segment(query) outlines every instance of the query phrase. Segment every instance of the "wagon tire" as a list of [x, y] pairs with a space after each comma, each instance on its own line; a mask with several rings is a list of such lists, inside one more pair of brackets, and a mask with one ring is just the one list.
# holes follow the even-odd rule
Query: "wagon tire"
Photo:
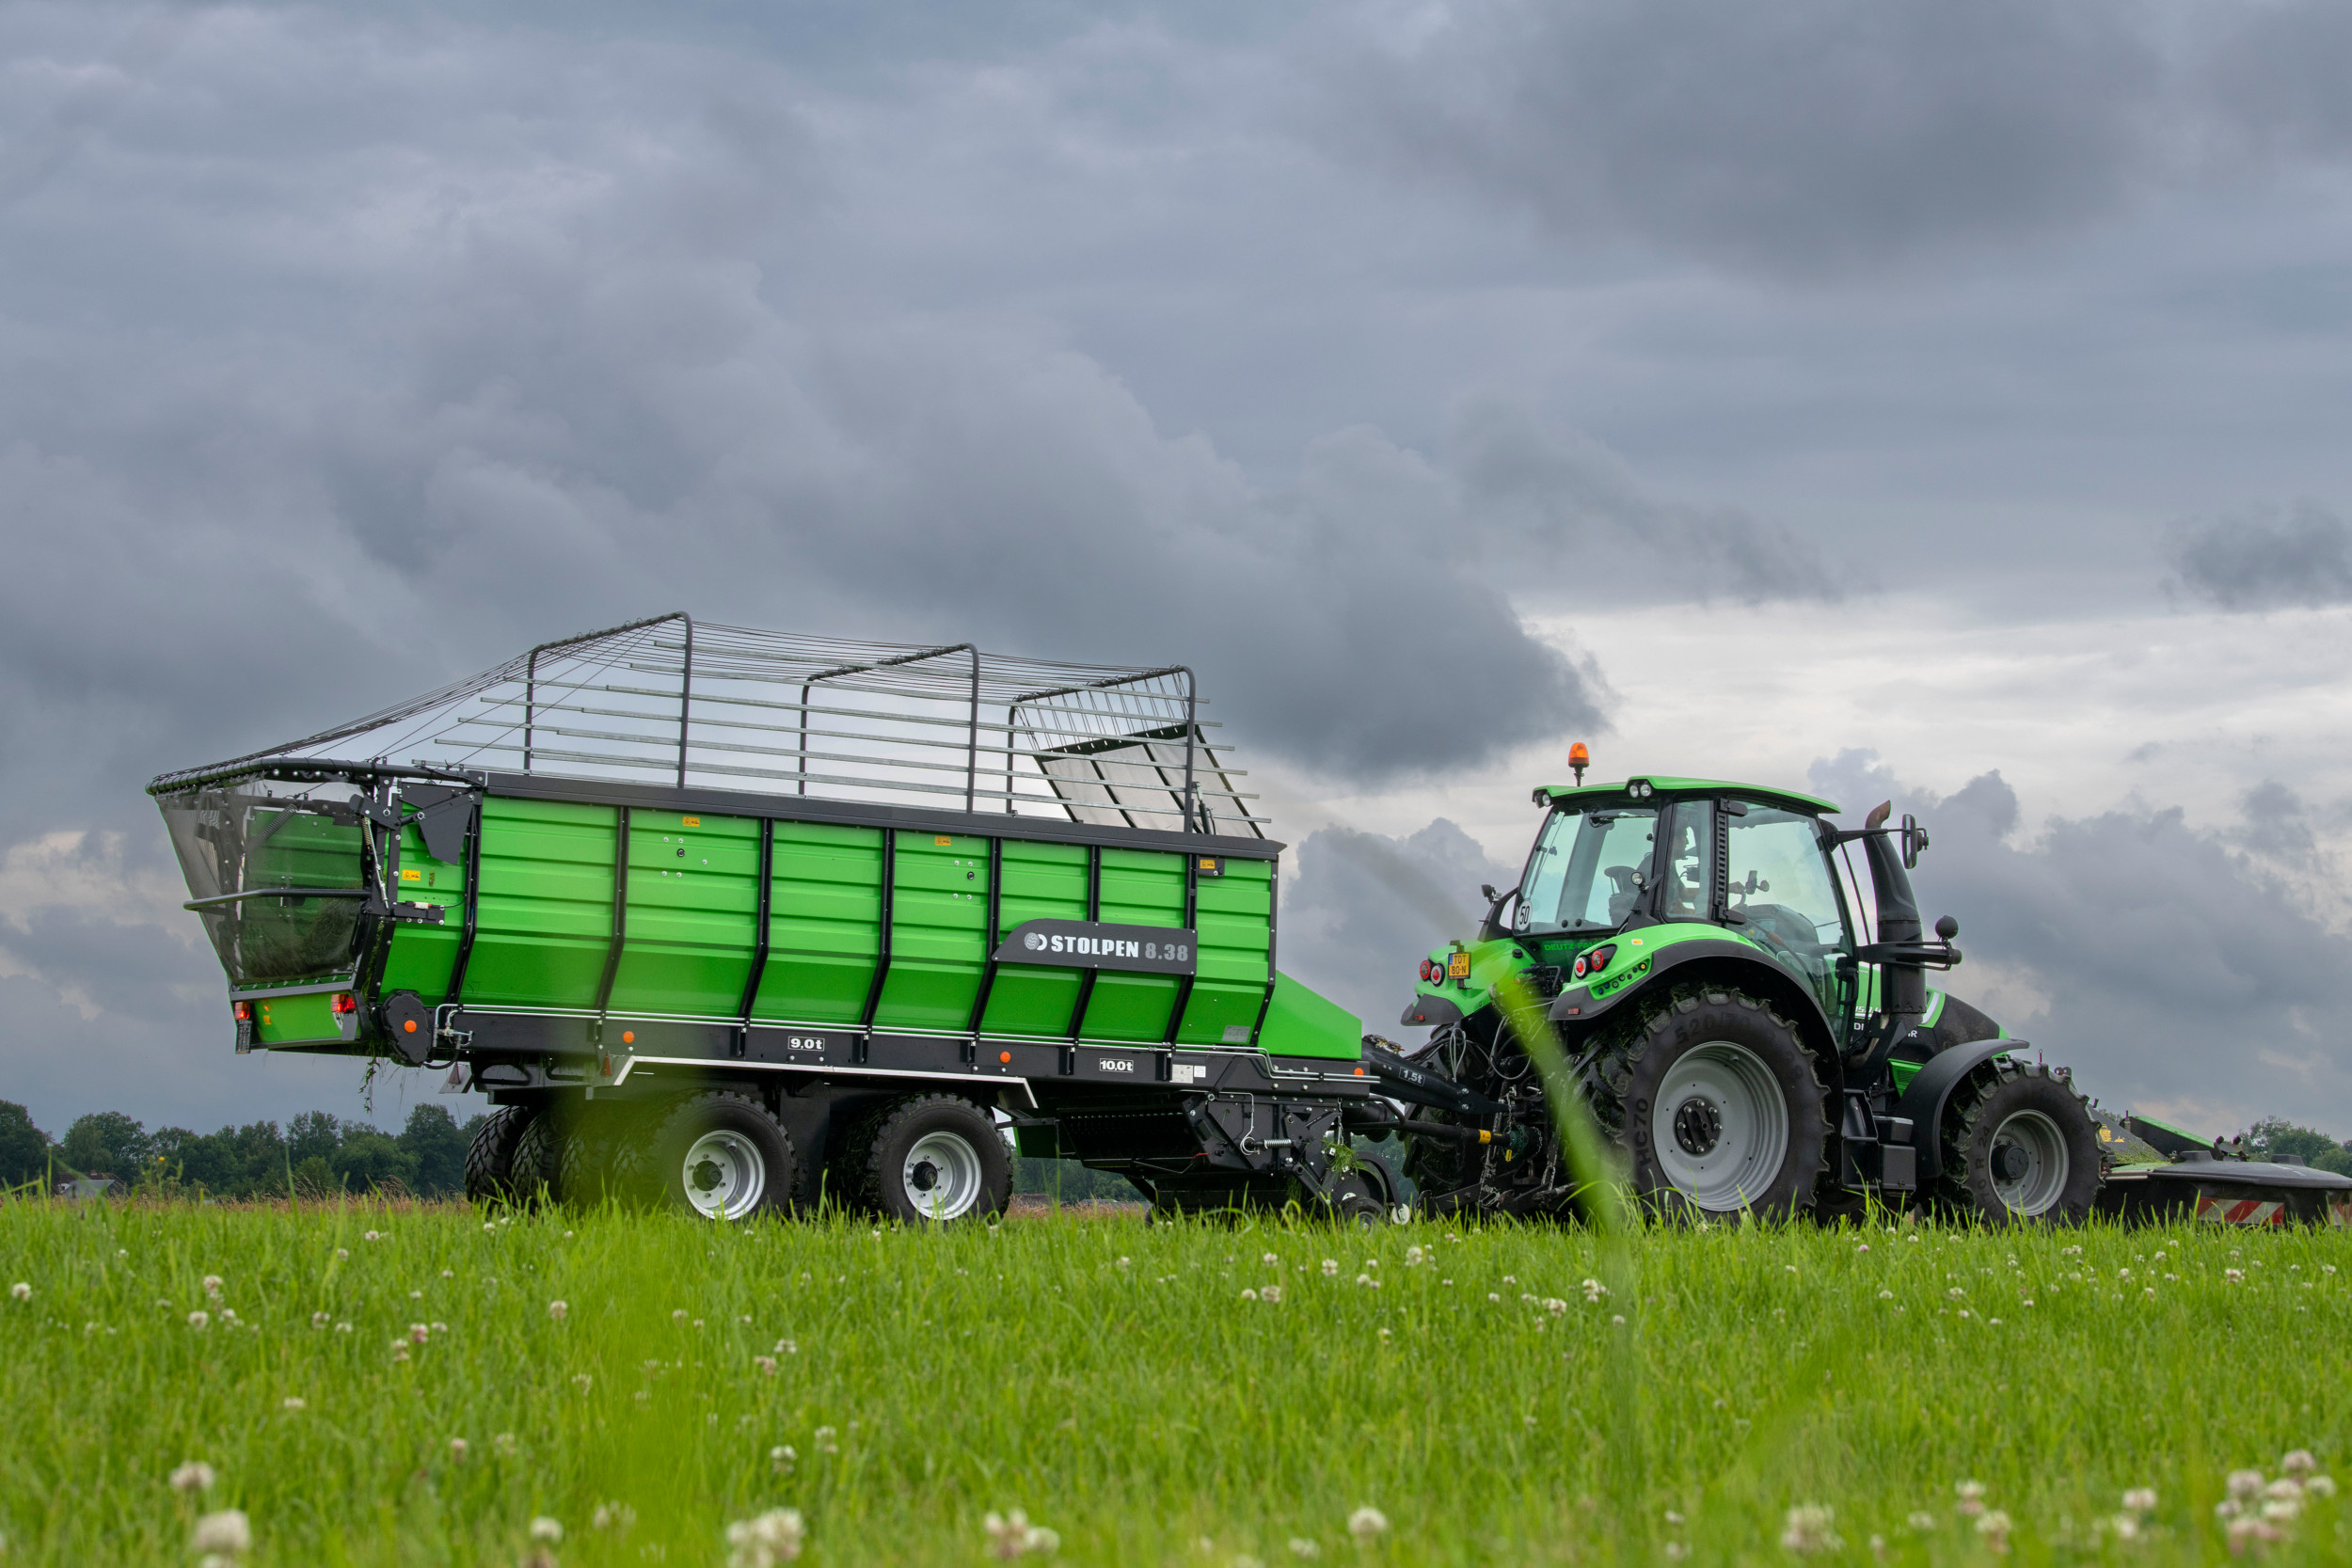
[[732, 1222], [790, 1212], [798, 1162], [788, 1132], [756, 1098], [732, 1089], [689, 1094], [660, 1112], [636, 1140], [625, 1140], [629, 1196], [636, 1200], [709, 1219]]
[[625, 1101], [616, 1103], [595, 1102], [581, 1108], [556, 1150], [556, 1175], [551, 1186], [556, 1198], [567, 1207], [588, 1209], [610, 1203], [627, 1207], [640, 1206], [645, 1197], [644, 1171], [645, 1137], [643, 1106]]
[[988, 1114], [971, 1101], [953, 1095], [929, 1094], [904, 1097], [880, 1107], [858, 1125], [843, 1152], [856, 1203], [869, 1213], [908, 1223], [949, 1223], [992, 1219], [1004, 1213], [1010, 1197], [1010, 1160], [1003, 1139]]
[[523, 1207], [538, 1206], [554, 1201], [560, 1193], [564, 1145], [569, 1141], [568, 1117], [553, 1105], [539, 1108], [523, 1128], [516, 1142], [508, 1178], [509, 1201]]
[[464, 1177], [464, 1193], [469, 1201], [478, 1204], [510, 1204], [516, 1200], [513, 1182], [516, 1146], [535, 1116], [535, 1106], [507, 1105], [495, 1108], [475, 1128], [469, 1146]]

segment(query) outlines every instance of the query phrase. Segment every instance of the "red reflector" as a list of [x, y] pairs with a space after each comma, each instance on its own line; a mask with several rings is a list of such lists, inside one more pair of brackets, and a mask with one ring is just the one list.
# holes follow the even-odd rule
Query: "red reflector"
[[340, 1016], [358, 1012], [358, 1008], [356, 997], [350, 993], [338, 993], [333, 997], [332, 1007], [333, 1013]]
[[1575, 976], [1581, 978], [1586, 974], [1588, 966], [1586, 958], [1579, 956], [1573, 966], [1573, 973]]

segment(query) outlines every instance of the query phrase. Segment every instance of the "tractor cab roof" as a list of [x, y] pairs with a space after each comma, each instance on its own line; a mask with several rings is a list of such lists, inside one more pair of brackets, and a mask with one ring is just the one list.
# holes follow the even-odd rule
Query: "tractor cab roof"
[[1735, 782], [1649, 775], [1613, 784], [1538, 786], [1534, 792], [1534, 803], [1549, 808], [1609, 801], [1727, 796], [1761, 802], [1809, 815], [1838, 815], [1843, 809], [1834, 801], [1790, 790]]

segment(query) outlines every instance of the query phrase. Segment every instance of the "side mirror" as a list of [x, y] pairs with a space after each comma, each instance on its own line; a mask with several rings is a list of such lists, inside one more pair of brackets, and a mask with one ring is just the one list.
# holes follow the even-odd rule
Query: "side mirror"
[[1920, 854], [1930, 844], [1929, 834], [1919, 825], [1915, 816], [1905, 813], [1899, 833], [1902, 846], [1902, 860], [1906, 869], [1915, 869]]
[[1939, 918], [1934, 928], [1938, 937], [1947, 945], [1957, 937], [1960, 928], [1959, 924], [1955, 918], [1947, 914]]
[[1490, 884], [1482, 884], [1480, 892], [1491, 903], [1497, 900], [1499, 896], [1495, 888]]

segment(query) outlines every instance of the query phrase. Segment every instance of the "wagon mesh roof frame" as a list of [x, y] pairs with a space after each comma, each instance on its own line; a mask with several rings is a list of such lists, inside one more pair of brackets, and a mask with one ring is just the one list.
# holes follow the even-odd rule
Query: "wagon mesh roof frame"
[[1095, 824], [1264, 838], [1267, 819], [1255, 815], [1224, 747], [1211, 744], [1191, 670], [1076, 664], [987, 654], [969, 644], [931, 646], [844, 640], [697, 623], [677, 612], [539, 645], [488, 670], [314, 735], [210, 766], [162, 774], [148, 786], [153, 795], [340, 759], [363, 747], [372, 762], [447, 770], [757, 789], [815, 799], [999, 811]]

